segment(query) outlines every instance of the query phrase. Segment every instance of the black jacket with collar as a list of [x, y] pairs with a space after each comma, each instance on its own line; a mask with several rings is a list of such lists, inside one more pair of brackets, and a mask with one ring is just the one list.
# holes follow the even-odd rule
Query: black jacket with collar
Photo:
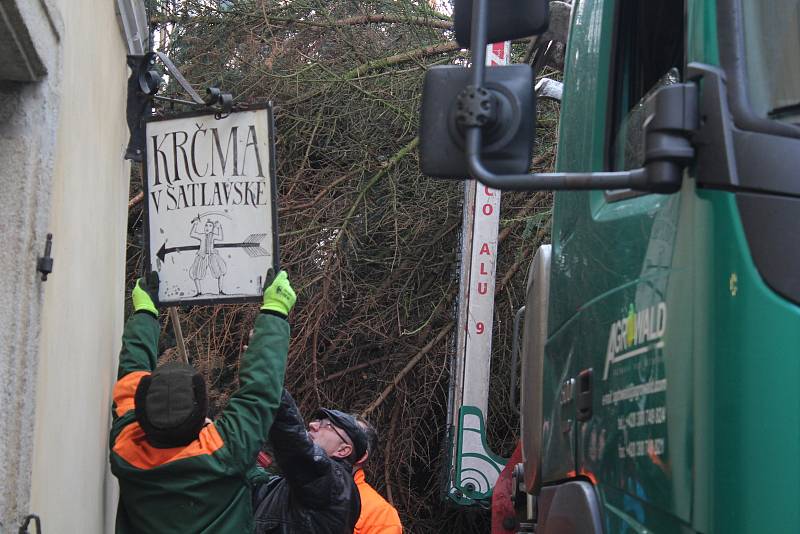
[[267, 482], [256, 486], [254, 490], [255, 534], [351, 534], [360, 514], [360, 497], [352, 475], [352, 467], [348, 461], [329, 458], [325, 452], [311, 440], [293, 398], [284, 389], [279, 409], [269, 433], [269, 439], [274, 451], [274, 458], [284, 475], [270, 477]]

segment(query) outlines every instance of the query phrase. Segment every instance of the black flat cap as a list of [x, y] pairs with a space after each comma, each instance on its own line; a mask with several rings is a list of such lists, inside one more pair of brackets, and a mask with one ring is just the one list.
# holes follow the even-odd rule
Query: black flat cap
[[338, 410], [321, 408], [312, 413], [312, 419], [318, 419], [327, 418], [337, 427], [343, 429], [352, 442], [354, 450], [350, 459], [354, 462], [358, 461], [366, 452], [368, 447], [368, 438], [366, 434], [352, 415]]

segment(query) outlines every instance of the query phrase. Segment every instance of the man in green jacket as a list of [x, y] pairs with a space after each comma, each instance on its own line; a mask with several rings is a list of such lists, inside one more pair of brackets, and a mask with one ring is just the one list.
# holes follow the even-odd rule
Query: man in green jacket
[[110, 459], [112, 472], [119, 479], [120, 495], [116, 524], [116, 533], [237, 533], [250, 533], [253, 529], [251, 491], [247, 475], [264, 440], [264, 429], [270, 427], [280, 403], [289, 341], [289, 327], [286, 319], [296, 299], [285, 272], [281, 271], [265, 290], [260, 314], [255, 323], [253, 335], [240, 363], [239, 388], [214, 423], [206, 419], [207, 402], [205, 382], [189, 365], [172, 363], [157, 367], [157, 348], [160, 329], [156, 305], [158, 280], [156, 273], [146, 279], [138, 279], [132, 293], [134, 313], [127, 321], [123, 335], [118, 377], [113, 393], [113, 421], [110, 436]]

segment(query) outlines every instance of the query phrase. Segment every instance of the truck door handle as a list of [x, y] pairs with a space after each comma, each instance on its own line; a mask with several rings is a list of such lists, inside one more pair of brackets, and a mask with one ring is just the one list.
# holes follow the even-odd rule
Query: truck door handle
[[593, 396], [592, 392], [593, 378], [593, 370], [590, 368], [580, 372], [578, 376], [578, 391], [576, 407], [577, 409], [577, 420], [583, 422], [588, 421], [593, 415]]

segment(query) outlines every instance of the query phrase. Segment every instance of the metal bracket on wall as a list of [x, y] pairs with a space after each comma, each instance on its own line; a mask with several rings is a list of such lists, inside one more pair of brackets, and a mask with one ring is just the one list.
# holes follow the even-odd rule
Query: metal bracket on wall
[[[226, 117], [233, 109], [233, 94], [223, 92], [217, 87], [207, 87], [206, 98], [202, 98], [188, 82], [170, 58], [162, 52], [150, 52], [144, 55], [127, 55], [127, 62], [132, 72], [128, 80], [127, 112], [126, 116], [130, 134], [130, 138], [124, 159], [142, 162], [144, 155], [145, 134], [144, 119], [152, 114], [153, 100], [156, 100], [192, 106], [200, 106], [216, 109], [218, 118]], [[170, 75], [192, 99], [184, 100], [160, 96], [157, 93], [163, 82], [161, 74], [156, 68], [156, 59], [160, 60]]]
[[53, 234], [48, 232], [46, 241], [44, 255], [38, 258], [37, 267], [37, 271], [41, 273], [41, 280], [46, 282], [48, 276], [53, 270], [53, 259], [51, 256], [52, 242]]
[[30, 534], [28, 528], [32, 520], [34, 522], [36, 534], [42, 534], [41, 524], [41, 520], [36, 514], [30, 514], [24, 518], [18, 530], [18, 534]]
[[161, 84], [161, 76], [155, 68], [155, 57], [153, 53], [142, 55], [127, 55], [127, 63], [131, 71], [128, 83], [126, 118], [130, 134], [129, 144], [126, 150], [125, 159], [136, 161], [142, 161], [144, 156], [144, 145], [145, 141], [144, 118], [150, 114], [152, 105], [152, 99]]

